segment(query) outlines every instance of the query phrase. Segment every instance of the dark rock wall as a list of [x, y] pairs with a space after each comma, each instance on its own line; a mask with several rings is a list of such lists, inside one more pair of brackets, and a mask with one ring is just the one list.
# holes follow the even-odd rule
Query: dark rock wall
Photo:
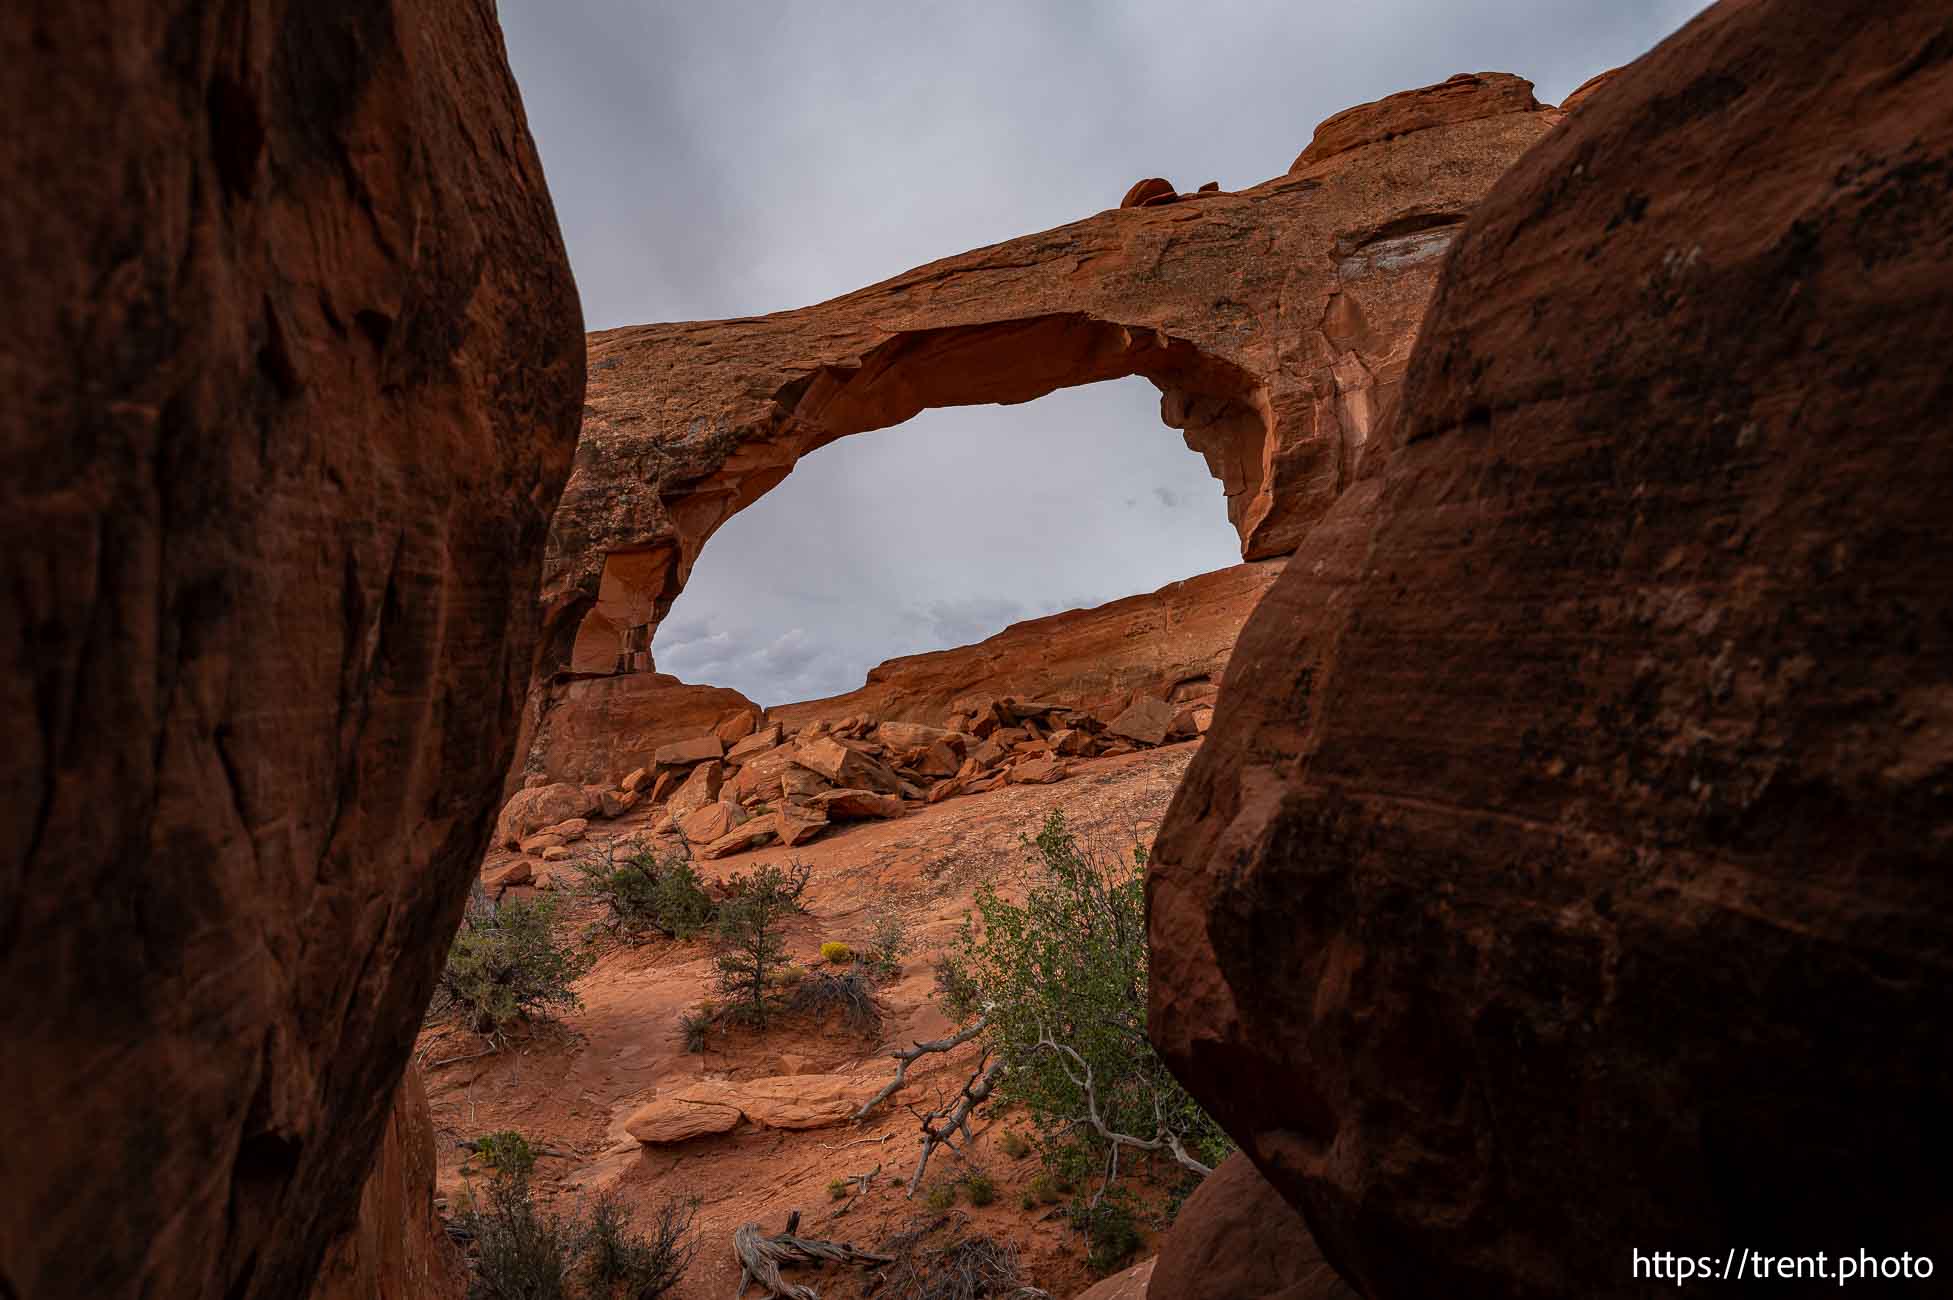
[[585, 361], [575, 290], [489, 0], [66, 4], [28, 0], [0, 16], [0, 301], [0, 710], [8, 729], [0, 754], [0, 1038], [9, 1103], [0, 1110], [0, 1295], [287, 1297], [305, 1292], [328, 1243], [350, 1228], [434, 974], [491, 825], [530, 668], [541, 547], [576, 435]]

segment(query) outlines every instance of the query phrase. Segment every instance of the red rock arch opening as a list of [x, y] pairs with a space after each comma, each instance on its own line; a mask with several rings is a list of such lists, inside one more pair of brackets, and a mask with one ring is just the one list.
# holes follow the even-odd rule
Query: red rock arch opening
[[1161, 389], [1161, 418], [1201, 454], [1225, 491], [1229, 519], [1246, 542], [1266, 505], [1261, 489], [1275, 428], [1264, 387], [1244, 368], [1161, 330], [1095, 319], [1080, 313], [1054, 313], [1032, 317], [897, 333], [850, 364], [819, 366], [772, 393], [772, 426], [740, 441], [709, 476], [687, 482], [682, 498], [669, 504], [676, 543], [606, 553], [595, 599], [581, 615], [569, 655], [572, 673], [607, 673], [650, 669], [649, 637], [682, 589], [705, 543], [726, 521], [782, 482], [800, 457], [848, 435], [900, 425], [926, 409], [954, 406], [1025, 403], [1063, 388], [1140, 375]]

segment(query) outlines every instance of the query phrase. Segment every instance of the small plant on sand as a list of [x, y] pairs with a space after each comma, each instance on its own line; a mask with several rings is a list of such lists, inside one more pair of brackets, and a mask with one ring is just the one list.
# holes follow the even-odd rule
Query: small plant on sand
[[847, 1198], [853, 1185], [850, 1180], [843, 1178], [834, 1178], [826, 1187], [831, 1200], [839, 1201]]
[[955, 1205], [957, 1197], [955, 1184], [950, 1182], [938, 1182], [930, 1187], [924, 1195], [924, 1204], [933, 1211], [940, 1212], [949, 1210]]
[[845, 943], [837, 941], [829, 941], [822, 944], [819, 951], [823, 960], [833, 965], [846, 965], [855, 961], [855, 955], [851, 947]]
[[498, 1032], [519, 1019], [548, 1019], [556, 1009], [573, 1009], [581, 1005], [572, 983], [588, 969], [589, 960], [556, 933], [560, 903], [551, 896], [528, 902], [511, 900], [483, 909], [471, 906], [451, 945], [430, 1012], [430, 1019], [454, 1018], [484, 1036]]
[[805, 886], [770, 863], [740, 880], [740, 888], [719, 906], [716, 965], [719, 991], [729, 1000], [724, 1016], [754, 1027], [765, 1028], [773, 1009], [776, 973], [786, 965], [783, 924], [798, 906], [799, 890]]
[[971, 1205], [981, 1207], [993, 1203], [996, 1198], [996, 1186], [990, 1175], [983, 1171], [977, 1170], [964, 1177], [963, 1184], [965, 1192]]
[[881, 1009], [875, 1000], [875, 991], [872, 981], [859, 971], [852, 970], [839, 974], [817, 972], [802, 980], [789, 998], [789, 1006], [793, 1011], [824, 1019], [838, 1012], [847, 1028], [867, 1035], [879, 1031], [882, 1021]]
[[1031, 1149], [1029, 1142], [1020, 1134], [1012, 1130], [1007, 1130], [999, 1138], [998, 1145], [1005, 1155], [1013, 1159], [1020, 1159], [1029, 1153]]
[[575, 1222], [537, 1207], [526, 1176], [501, 1173], [490, 1181], [484, 1194], [472, 1197], [457, 1219], [474, 1244], [473, 1271], [469, 1292], [470, 1300], [562, 1300], [569, 1295], [568, 1280], [578, 1249], [579, 1231]]
[[537, 1156], [536, 1151], [521, 1133], [511, 1130], [504, 1130], [483, 1135], [474, 1141], [470, 1162], [499, 1175], [526, 1177], [533, 1171]]
[[703, 1003], [698, 1007], [680, 1014], [679, 1024], [686, 1051], [693, 1054], [704, 1053], [711, 1029], [718, 1023], [718, 1009], [713, 1003]]
[[892, 913], [884, 913], [875, 924], [865, 949], [865, 961], [878, 979], [889, 980], [900, 974], [902, 957], [908, 952], [910, 946], [906, 928], [900, 918]]

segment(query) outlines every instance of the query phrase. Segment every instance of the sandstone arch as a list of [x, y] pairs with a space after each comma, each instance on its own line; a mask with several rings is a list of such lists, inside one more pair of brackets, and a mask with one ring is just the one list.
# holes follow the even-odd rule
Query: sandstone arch
[[626, 629], [655, 630], [714, 530], [786, 477], [798, 457], [848, 434], [888, 427], [932, 406], [1032, 400], [1058, 388], [1139, 374], [1162, 388], [1162, 419], [1181, 430], [1224, 485], [1246, 560], [1285, 555], [1349, 482], [1355, 456], [1400, 378], [1442, 255], [1466, 214], [1504, 170], [1559, 119], [1515, 76], [1478, 73], [1337, 115], [1337, 151], [1320, 158], [1305, 154], [1288, 174], [1238, 193], [1209, 191], [1122, 209], [929, 264], [825, 304], [761, 317], [628, 327], [589, 336], [590, 384], [576, 466], [553, 526], [544, 590], [547, 645], [540, 669], [606, 673], [638, 664], [619, 651]]

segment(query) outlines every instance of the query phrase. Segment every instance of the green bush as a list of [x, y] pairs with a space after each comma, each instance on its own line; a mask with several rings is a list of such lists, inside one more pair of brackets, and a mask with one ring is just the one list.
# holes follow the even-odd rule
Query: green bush
[[1131, 1207], [1119, 1196], [1111, 1193], [1095, 1205], [1077, 1205], [1069, 1212], [1073, 1226], [1085, 1236], [1088, 1246], [1087, 1263], [1097, 1274], [1108, 1274], [1123, 1266], [1143, 1243], [1140, 1231]]
[[783, 926], [787, 917], [795, 910], [806, 879], [790, 876], [771, 864], [758, 869], [751, 878], [738, 877], [738, 889], [720, 905], [718, 915], [718, 954], [715, 959], [719, 991], [730, 1001], [724, 1016], [745, 1024], [763, 1028], [770, 1019], [779, 972], [786, 966]]
[[940, 1212], [948, 1210], [956, 1204], [956, 1187], [954, 1183], [946, 1182], [938, 1182], [930, 1187], [924, 1197], [925, 1204], [933, 1211]]
[[661, 859], [650, 848], [642, 848], [619, 860], [614, 840], [596, 845], [596, 855], [575, 864], [579, 877], [575, 891], [603, 907], [603, 917], [593, 929], [629, 941], [639, 941], [653, 933], [680, 939], [691, 938], [711, 927], [717, 909], [690, 860], [679, 853]]
[[846, 1178], [834, 1178], [828, 1185], [827, 1189], [831, 1200], [839, 1201], [847, 1198], [853, 1184]]
[[1063, 1199], [1064, 1194], [1054, 1176], [1048, 1173], [1040, 1173], [1034, 1177], [1029, 1186], [1028, 1194], [1036, 1199], [1037, 1203], [1048, 1206], [1056, 1204]]
[[699, 1203], [696, 1198], [668, 1198], [659, 1205], [648, 1233], [633, 1231], [633, 1211], [613, 1192], [604, 1192], [596, 1198], [581, 1242], [587, 1295], [608, 1300], [654, 1300], [676, 1286], [695, 1257], [701, 1244], [692, 1227]]
[[831, 964], [840, 965], [851, 964], [855, 959], [855, 955], [851, 947], [845, 943], [837, 941], [829, 941], [822, 944], [819, 951], [823, 960]]
[[1014, 1131], [1006, 1131], [1000, 1136], [998, 1144], [1003, 1153], [1013, 1159], [1019, 1159], [1028, 1154], [1032, 1148], [1023, 1136]]
[[536, 1152], [523, 1135], [513, 1130], [505, 1130], [487, 1134], [475, 1140], [471, 1161], [497, 1174], [525, 1177], [532, 1172], [536, 1162]]
[[679, 1021], [686, 1051], [695, 1054], [702, 1053], [705, 1049], [710, 1031], [718, 1021], [717, 1010], [707, 1004], [686, 1012], [682, 1012]]
[[480, 1034], [494, 1033], [519, 1019], [547, 1019], [556, 1009], [575, 1009], [581, 1003], [571, 984], [589, 968], [589, 959], [556, 935], [559, 901], [547, 896], [529, 902], [509, 900], [481, 911], [472, 905], [450, 948], [430, 1015], [456, 1017]]
[[484, 1204], [472, 1199], [459, 1216], [459, 1223], [475, 1244], [474, 1273], [469, 1292], [470, 1300], [564, 1300], [569, 1295], [568, 1280], [579, 1245], [575, 1222], [540, 1210], [534, 1203], [527, 1178], [517, 1175], [498, 1175], [488, 1184]]
[[975, 1171], [965, 1177], [963, 1183], [966, 1195], [973, 1206], [987, 1206], [996, 1200], [996, 1190], [994, 1180], [984, 1171]]
[[1105, 1142], [1095, 1131], [1074, 1122], [1088, 1112], [1077, 1064], [1038, 1044], [1042, 1034], [1076, 1052], [1090, 1073], [1099, 1113], [1112, 1130], [1146, 1138], [1163, 1129], [1177, 1135], [1190, 1153], [1211, 1168], [1232, 1149], [1227, 1136], [1184, 1090], [1153, 1051], [1146, 1033], [1147, 964], [1143, 850], [1136, 846], [1129, 858], [1081, 843], [1056, 810], [1034, 836], [1023, 841], [1040, 869], [1022, 905], [1007, 901], [986, 883], [977, 887], [978, 927], [969, 916], [938, 970], [938, 994], [952, 1014], [964, 1019], [988, 1009], [984, 1042], [1010, 1066], [998, 1086], [999, 1098], [1023, 1106], [1041, 1136], [1047, 1163], [1063, 1161], [1079, 1170], [1105, 1167]]

